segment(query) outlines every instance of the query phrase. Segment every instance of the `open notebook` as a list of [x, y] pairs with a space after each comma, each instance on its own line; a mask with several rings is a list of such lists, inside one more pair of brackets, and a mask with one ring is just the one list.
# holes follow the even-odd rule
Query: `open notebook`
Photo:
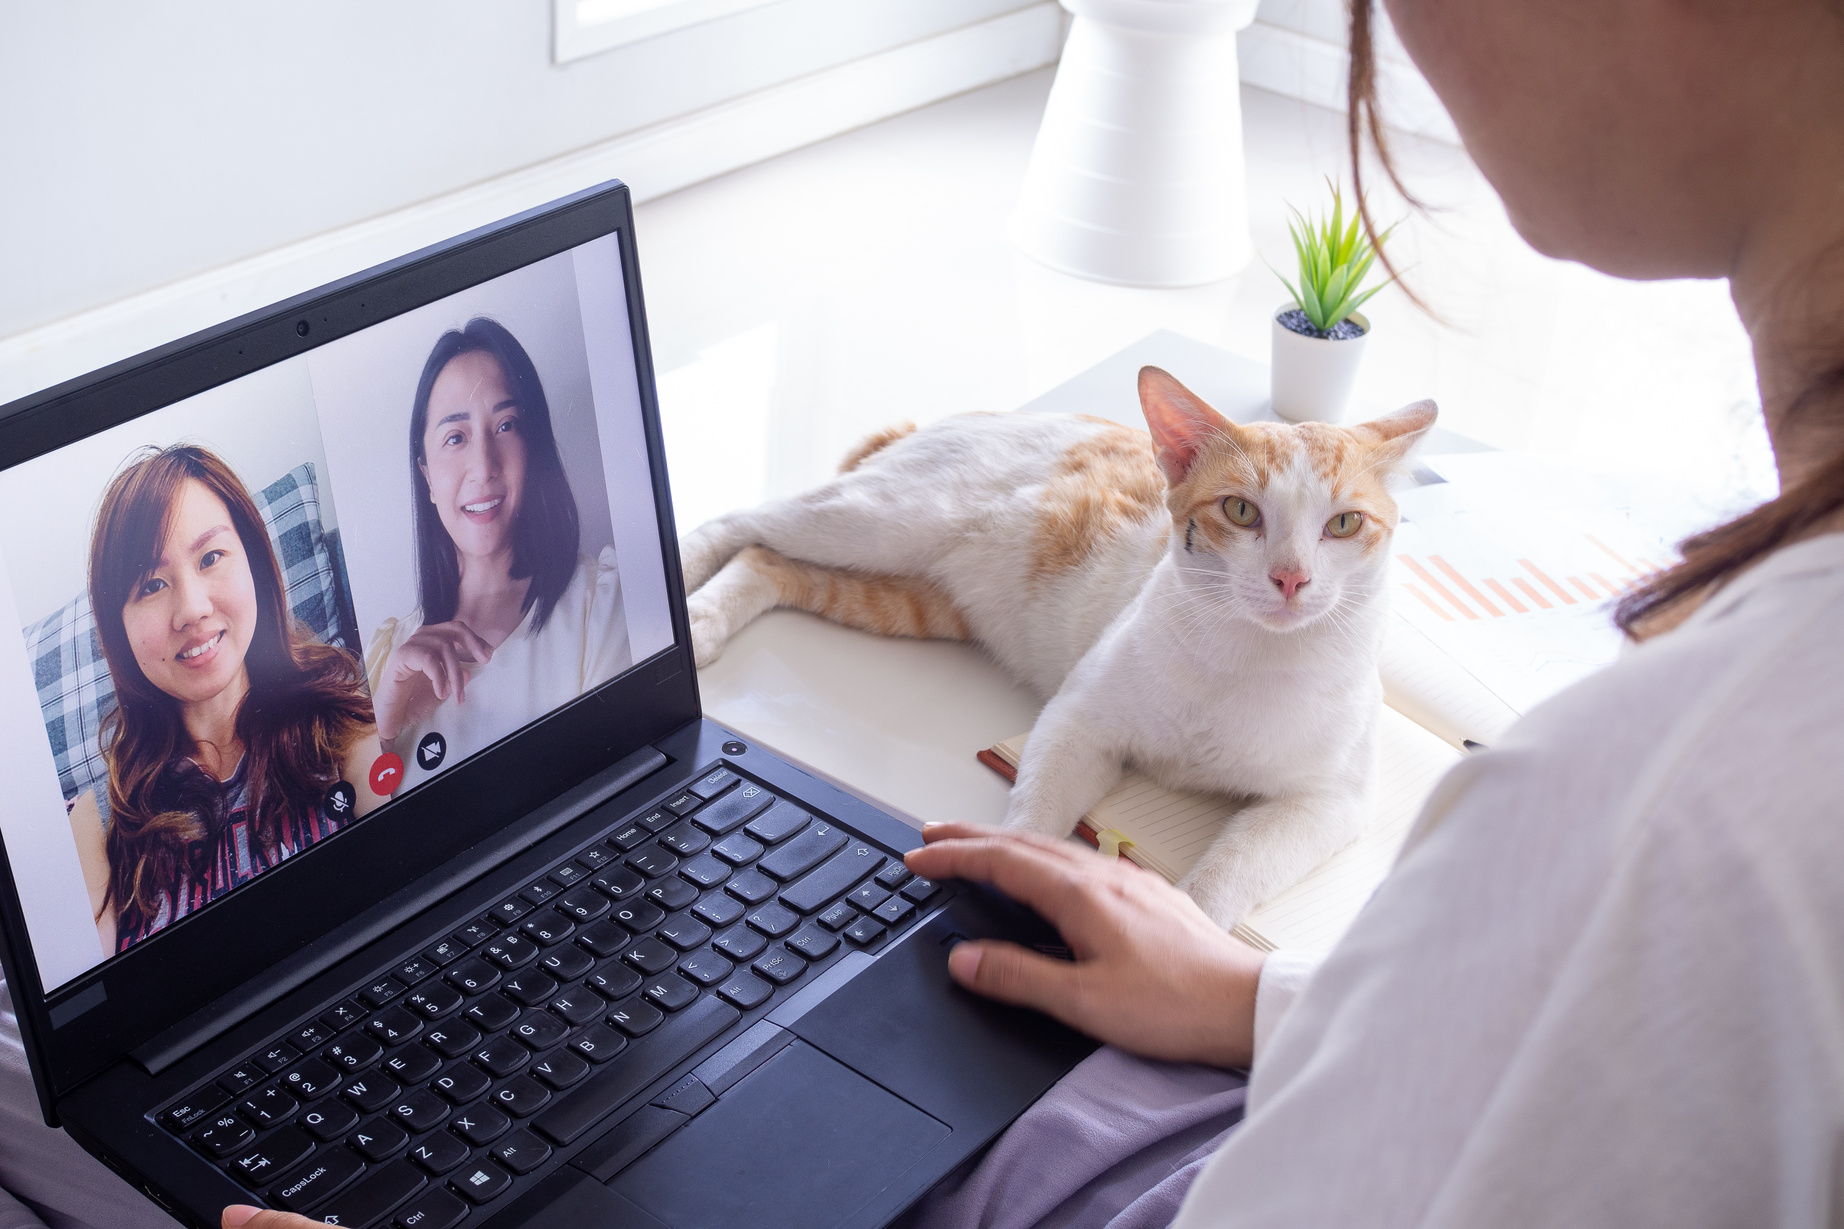
[[[1329, 948], [1341, 936], [1387, 872], [1431, 789], [1462, 753], [1387, 706], [1381, 716], [1377, 810], [1369, 830], [1290, 889], [1253, 911], [1232, 932], [1260, 950]], [[1238, 802], [1214, 796], [1168, 790], [1136, 772], [1129, 772], [1115, 789], [1096, 805], [1076, 831], [1093, 845], [1116, 832], [1131, 840], [1119, 849], [1125, 857], [1176, 882], [1215, 837], [1223, 822], [1238, 809]], [[1027, 735], [1018, 735], [991, 748], [980, 759], [1010, 778], [1022, 757]]]

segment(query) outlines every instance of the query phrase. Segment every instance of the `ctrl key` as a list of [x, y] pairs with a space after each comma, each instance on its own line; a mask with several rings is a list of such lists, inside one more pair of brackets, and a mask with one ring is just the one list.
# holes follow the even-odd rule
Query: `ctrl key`
[[345, 1148], [329, 1148], [321, 1151], [287, 1175], [269, 1191], [268, 1201], [285, 1210], [304, 1213], [330, 1198], [358, 1177], [365, 1166], [358, 1155]]
[[426, 1185], [425, 1177], [405, 1160], [397, 1160], [373, 1170], [360, 1182], [324, 1209], [319, 1218], [330, 1224], [365, 1229], [378, 1223], [392, 1210]]
[[443, 1189], [436, 1189], [427, 1192], [396, 1215], [394, 1223], [399, 1229], [451, 1229], [466, 1217], [469, 1207], [451, 1192]]

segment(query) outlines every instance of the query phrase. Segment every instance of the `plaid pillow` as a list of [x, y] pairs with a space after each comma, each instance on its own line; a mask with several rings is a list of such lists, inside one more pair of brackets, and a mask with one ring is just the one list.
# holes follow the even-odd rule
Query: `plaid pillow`
[[[108, 816], [106, 769], [100, 742], [101, 724], [116, 702], [86, 589], [58, 610], [24, 629], [39, 699], [66, 804], [93, 787], [106, 824]], [[341, 551], [322, 526], [314, 465], [305, 462], [253, 495], [281, 567], [286, 600], [294, 618], [318, 638], [356, 652]]]

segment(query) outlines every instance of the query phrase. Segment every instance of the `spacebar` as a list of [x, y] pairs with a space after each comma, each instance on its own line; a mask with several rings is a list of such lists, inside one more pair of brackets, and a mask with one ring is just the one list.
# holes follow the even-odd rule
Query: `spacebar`
[[583, 1087], [534, 1119], [533, 1126], [557, 1144], [567, 1146], [603, 1118], [740, 1019], [739, 1011], [709, 994], [681, 1013], [671, 1017], [652, 1033], [641, 1038]]

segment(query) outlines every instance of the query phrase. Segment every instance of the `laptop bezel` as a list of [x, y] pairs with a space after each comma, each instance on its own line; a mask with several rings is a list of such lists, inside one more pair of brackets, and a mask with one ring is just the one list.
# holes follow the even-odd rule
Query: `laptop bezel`
[[631, 670], [391, 804], [387, 812], [298, 855], [185, 921], [45, 994], [2, 838], [0, 848], [0, 955], [42, 1101], [50, 1114], [57, 1097], [206, 1005], [220, 1002], [270, 968], [599, 770], [697, 718], [700, 706], [688, 632], [628, 189], [615, 180], [469, 233], [0, 407], [0, 471], [535, 262], [613, 233], [617, 238], [675, 644]]

